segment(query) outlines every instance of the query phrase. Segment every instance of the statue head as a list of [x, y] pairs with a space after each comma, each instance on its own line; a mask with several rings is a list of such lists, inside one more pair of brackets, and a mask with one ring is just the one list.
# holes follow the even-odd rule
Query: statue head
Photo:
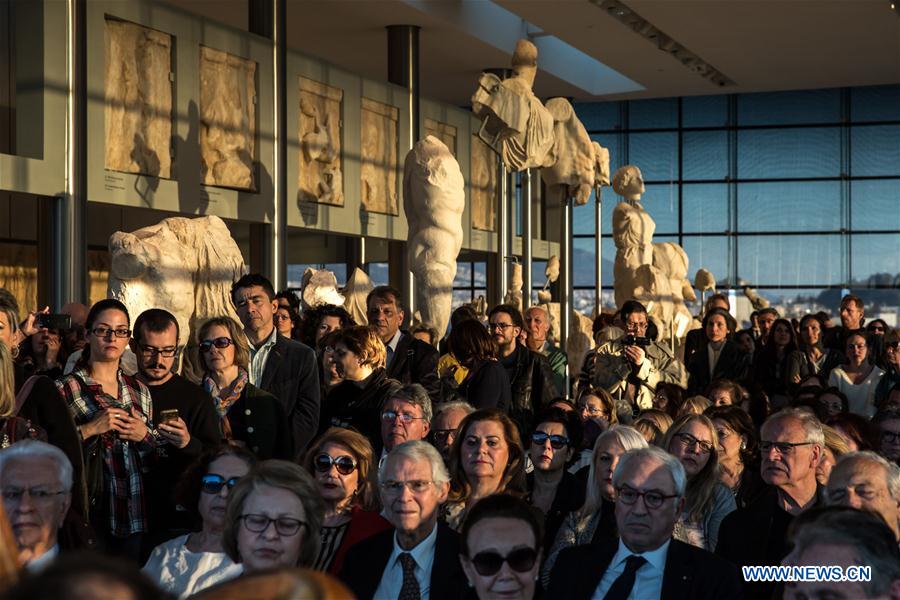
[[638, 197], [645, 191], [644, 184], [641, 172], [637, 166], [631, 165], [625, 165], [617, 170], [613, 176], [612, 183], [613, 190], [620, 195], [630, 199]]

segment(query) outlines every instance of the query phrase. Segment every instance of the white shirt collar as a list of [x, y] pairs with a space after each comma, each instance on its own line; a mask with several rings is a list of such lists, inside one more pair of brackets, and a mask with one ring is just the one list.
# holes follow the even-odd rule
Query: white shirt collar
[[395, 352], [399, 343], [399, 341], [402, 335], [402, 333], [399, 328], [387, 345]]
[[55, 560], [59, 553], [59, 547], [57, 543], [43, 554], [29, 561], [24, 568], [31, 573], [36, 573], [44, 570]]
[[388, 567], [393, 566], [398, 559], [401, 553], [407, 553], [411, 554], [419, 568], [422, 568], [433, 561], [438, 526], [436, 522], [429, 535], [411, 550], [405, 550], [400, 547], [396, 530], [395, 529], [393, 551], [388, 562]]
[[616, 567], [625, 561], [629, 556], [634, 555], [642, 556], [652, 567], [656, 571], [663, 573], [665, 568], [667, 552], [671, 541], [671, 537], [663, 545], [656, 549], [651, 551], [642, 553], [634, 552], [627, 547], [620, 537], [619, 542], [618, 549], [611, 562], [609, 567]]

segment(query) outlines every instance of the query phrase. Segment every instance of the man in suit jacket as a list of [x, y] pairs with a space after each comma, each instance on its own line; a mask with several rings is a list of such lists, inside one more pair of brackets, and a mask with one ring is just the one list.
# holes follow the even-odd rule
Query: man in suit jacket
[[232, 286], [232, 299], [249, 341], [251, 352], [249, 374], [250, 383], [278, 398], [290, 423], [294, 451], [300, 456], [315, 435], [319, 424], [320, 396], [317, 362], [315, 352], [304, 344], [279, 335], [273, 323], [273, 316], [278, 308], [274, 290], [269, 280], [257, 273], [244, 276]]
[[623, 600], [628, 598], [695, 599], [741, 598], [740, 576], [736, 567], [706, 551], [672, 539], [674, 525], [684, 509], [686, 480], [684, 469], [677, 459], [657, 447], [628, 451], [620, 459], [613, 477], [613, 483], [618, 493], [615, 514], [620, 538], [597, 545], [575, 546], [560, 553], [551, 575], [547, 598]]
[[396, 446], [388, 455], [380, 479], [384, 515], [394, 527], [350, 547], [339, 576], [358, 598], [418, 598], [422, 600], [458, 599], [465, 595], [465, 578], [459, 559], [459, 540], [457, 534], [438, 521], [440, 507], [446, 500], [449, 489], [449, 475], [440, 455], [434, 447], [423, 441], [411, 441]]
[[436, 349], [431, 345], [415, 338], [407, 332], [399, 330], [405, 316], [402, 308], [399, 291], [389, 286], [378, 286], [371, 291], [367, 297], [367, 316], [370, 325], [374, 326], [387, 349], [386, 370], [387, 376], [404, 384], [417, 383], [425, 388], [433, 402], [440, 401], [440, 382], [437, 371], [439, 355]]

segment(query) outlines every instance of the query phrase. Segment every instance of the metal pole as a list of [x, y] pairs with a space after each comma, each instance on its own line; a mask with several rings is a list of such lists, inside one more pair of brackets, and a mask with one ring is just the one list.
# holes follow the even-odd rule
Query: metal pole
[[[419, 139], [420, 123], [419, 51], [419, 27], [411, 25], [391, 25], [386, 27], [388, 34], [388, 80], [392, 83], [405, 87], [408, 92], [407, 98], [409, 118], [407, 148], [411, 149]], [[402, 279], [401, 292], [408, 307], [408, 314], [411, 319], [415, 309], [415, 282], [406, 254], [404, 245], [402, 264]]]
[[494, 304], [501, 304], [508, 290], [509, 280], [509, 267], [507, 258], [510, 254], [509, 238], [510, 218], [507, 199], [508, 195], [508, 178], [506, 170], [501, 158], [497, 156], [498, 182], [497, 211], [498, 219], [497, 238], [498, 242], [496, 255], [497, 293]]
[[522, 230], [522, 261], [523, 299], [522, 306], [523, 312], [531, 306], [532, 286], [532, 242], [533, 234], [532, 211], [532, 172], [530, 168], [524, 171], [522, 181], [521, 207]]
[[[560, 348], [565, 352], [567, 348], [567, 341], [572, 308], [572, 300], [573, 288], [571, 259], [572, 255], [572, 232], [573, 198], [566, 196], [563, 202], [561, 219], [560, 244], [560, 257], [561, 267], [559, 288], [560, 292]], [[568, 397], [570, 374], [567, 367], [565, 391]]]
[[595, 290], [596, 304], [595, 309], [598, 316], [602, 310], [602, 212], [601, 186], [595, 187], [595, 233], [596, 231], [595, 242], [596, 270], [595, 275], [596, 279]]
[[85, 217], [87, 196], [86, 141], [86, 10], [84, 0], [67, 0], [67, 79], [66, 152], [66, 174], [65, 193], [52, 200], [52, 267], [51, 288], [49, 298], [56, 311], [67, 302], [87, 302]]

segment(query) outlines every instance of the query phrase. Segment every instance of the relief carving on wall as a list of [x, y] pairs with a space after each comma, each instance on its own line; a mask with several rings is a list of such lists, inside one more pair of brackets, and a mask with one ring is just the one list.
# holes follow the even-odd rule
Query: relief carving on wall
[[425, 139], [429, 134], [437, 138], [446, 145], [453, 156], [457, 157], [456, 139], [457, 135], [457, 128], [453, 126], [427, 117], [424, 121], [424, 131], [420, 139]]
[[257, 63], [222, 51], [201, 46], [200, 61], [200, 133], [202, 182], [206, 185], [257, 191], [255, 168], [256, 130], [256, 106], [257, 94], [256, 77]]
[[363, 209], [368, 212], [398, 215], [399, 210], [397, 190], [398, 166], [398, 127], [399, 113], [398, 108], [362, 97], [361, 102], [361, 155], [360, 160], [361, 182], [361, 200]]
[[495, 219], [497, 186], [498, 186], [497, 175], [497, 156], [477, 135], [473, 135], [471, 145], [471, 162], [470, 166], [471, 194], [471, 213], [472, 227], [479, 230], [496, 231]]
[[342, 90], [301, 76], [299, 83], [300, 110], [299, 115], [299, 138], [301, 142], [298, 182], [300, 201], [315, 202], [338, 206], [344, 206], [341, 135], [342, 131]]
[[172, 177], [171, 145], [173, 92], [170, 78], [172, 61], [172, 37], [168, 34], [131, 23], [107, 18], [104, 29], [105, 47], [105, 169], [165, 178]]

